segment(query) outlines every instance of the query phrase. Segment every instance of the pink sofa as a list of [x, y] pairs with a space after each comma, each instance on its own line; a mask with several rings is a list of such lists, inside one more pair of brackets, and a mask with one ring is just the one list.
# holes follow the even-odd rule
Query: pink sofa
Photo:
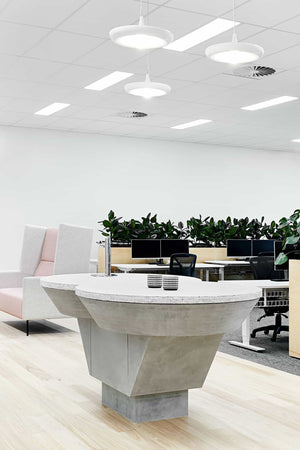
[[93, 233], [93, 229], [63, 224], [58, 229], [30, 226], [25, 227], [20, 271], [0, 272], [0, 310], [15, 317], [26, 320], [28, 336], [29, 332], [29, 320], [65, 318], [56, 308], [40, 285], [40, 277], [63, 273], [80, 273], [89, 271], [90, 252]]

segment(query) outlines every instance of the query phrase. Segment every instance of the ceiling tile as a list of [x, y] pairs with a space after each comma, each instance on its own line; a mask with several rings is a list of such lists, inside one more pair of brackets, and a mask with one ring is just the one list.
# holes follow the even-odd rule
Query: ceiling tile
[[26, 56], [43, 59], [60, 62], [64, 62], [69, 63], [82, 56], [100, 44], [101, 40], [93, 37], [77, 35], [59, 31], [54, 31], [45, 38], [30, 51], [26, 53]]
[[[172, 52], [164, 49], [160, 49], [151, 53], [150, 58], [150, 73], [154, 76], [159, 76], [173, 71], [177, 68], [187, 65], [193, 61], [199, 60], [199, 57], [186, 53]], [[148, 60], [147, 56], [136, 60], [129, 64], [124, 66], [124, 70], [134, 73], [139, 74], [144, 74], [147, 70]]]
[[[170, 0], [167, 4], [168, 7], [176, 8], [188, 11], [215, 16], [217, 17], [229, 11], [231, 11], [232, 7], [232, 3], [227, 0], [216, 0], [212, 1], [202, 0], [184, 0], [184, 2], [181, 0]], [[247, 2], [249, 0], [236, 0], [236, 7], [242, 4]]]
[[53, 101], [63, 101], [66, 95], [71, 93], [75, 89], [71, 87], [60, 86], [41, 83], [36, 83], [27, 81], [7, 80], [2, 79], [0, 86], [0, 96], [6, 96], [15, 98], [38, 99]]
[[150, 25], [153, 25], [169, 29], [174, 35], [176, 39], [206, 24], [212, 20], [209, 16], [205, 15], [198, 14], [170, 8], [162, 6], [162, 7], [158, 9], [151, 13], [149, 17]]
[[50, 32], [46, 29], [35, 27], [5, 22], [2, 21], [0, 28], [0, 53], [16, 55], [21, 55], [25, 52], [30, 49], [36, 44], [45, 36]]
[[290, 69], [300, 66], [300, 44], [295, 46], [291, 47], [282, 51], [274, 53], [272, 55], [264, 57], [261, 61], [262, 64], [267, 65], [273, 67], [278, 71]]
[[42, 100], [35, 100], [23, 98], [16, 98], [18, 99], [13, 99], [8, 102], [3, 110], [12, 112], [14, 111], [34, 114], [35, 112], [39, 110], [45, 106], [45, 101], [41, 99]]
[[114, 128], [116, 128], [116, 124], [110, 122], [93, 120], [91, 121], [83, 121], [79, 123], [75, 131], [88, 132], [101, 133], [105, 132]]
[[60, 84], [68, 86], [72, 86], [84, 88], [84, 87], [93, 82], [98, 80], [103, 77], [108, 75], [110, 73], [106, 70], [74, 65], [69, 65], [64, 68], [51, 77], [50, 81], [51, 83]]
[[300, 35], [293, 34], [282, 31], [270, 29], [257, 34], [251, 38], [251, 43], [257, 44], [263, 47], [265, 52], [265, 56], [275, 53], [279, 52], [290, 47], [300, 44]]
[[[103, 38], [109, 38], [109, 31], [114, 27], [131, 24], [137, 21], [139, 16], [139, 4], [131, 0], [122, 1], [116, 0], [91, 0], [76, 13], [62, 24], [59, 28], [65, 31], [70, 31], [70, 32], [96, 36]], [[151, 9], [156, 8], [153, 5]]]
[[213, 95], [224, 94], [224, 87], [206, 84], [202, 82], [200, 83], [194, 83], [182, 88], [176, 91], [173, 96], [173, 99], [177, 100], [195, 102], [201, 102], [202, 99], [208, 96]]
[[0, 77], [9, 77], [10, 74], [11, 76], [11, 67], [17, 62], [19, 57], [18, 56], [10, 55], [0, 54]]
[[[46, 81], [55, 73], [65, 67], [65, 64], [31, 58], [25, 57], [20, 57], [17, 59], [15, 59], [14, 64], [13, 63], [7, 71], [6, 76], [12, 79], [18, 80], [31, 81]], [[1, 62], [1, 56], [0, 59]]]
[[205, 83], [210, 84], [214, 84], [212, 85], [221, 87], [219, 86], [226, 88], [231, 88], [248, 84], [249, 80], [245, 78], [238, 76], [233, 75], [233, 71], [231, 69], [227, 69], [227, 66], [222, 74], [215, 75], [205, 80]]
[[122, 66], [126, 65], [139, 58], [145, 55], [145, 52], [127, 48], [119, 46], [110, 41], [107, 41], [95, 49], [88, 53], [82, 57], [76, 60], [76, 64], [80, 65], [84, 65], [92, 67], [109, 68], [116, 70], [122, 68]]
[[100, 120], [108, 117], [111, 115], [116, 114], [116, 111], [117, 112], [115, 108], [101, 107], [103, 108], [96, 106], [98, 107], [92, 107], [82, 108], [76, 112], [72, 114], [75, 118], [81, 119], [92, 120]]
[[300, 34], [300, 15], [298, 16], [293, 18], [280, 24], [276, 25], [276, 29], [278, 29], [292, 33]]
[[0, 124], [8, 125], [12, 125], [16, 123], [20, 120], [25, 117], [25, 113], [17, 112], [0, 111]]
[[17, 122], [17, 126], [30, 127], [35, 128], [33, 127], [41, 128], [45, 128], [51, 123], [57, 120], [54, 115], [52, 116], [40, 116], [28, 114], [21, 119]]
[[167, 76], [171, 79], [187, 80], [196, 82], [201, 80], [206, 79], [214, 75], [221, 73], [224, 69], [223, 65], [214, 62], [205, 58], [200, 58], [189, 64], [186, 64], [176, 69], [166, 73], [165, 76]]
[[86, 2], [86, 0], [18, 0], [13, 0], [8, 2], [8, 6], [0, 13], [0, 19], [14, 22], [51, 28], [56, 26], [70, 15]]
[[[283, 0], [250, 0], [237, 9], [236, 20], [241, 22], [259, 25], [266, 27], [270, 27], [294, 17], [300, 14], [300, 4], [299, 0], [289, 0], [284, 2]], [[227, 17], [231, 18], [231, 13], [224, 15]]]

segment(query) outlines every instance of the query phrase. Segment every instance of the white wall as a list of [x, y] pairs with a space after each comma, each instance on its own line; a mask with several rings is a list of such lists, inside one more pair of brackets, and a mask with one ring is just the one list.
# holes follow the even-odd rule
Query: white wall
[[149, 212], [159, 213], [159, 219], [183, 220], [199, 213], [222, 218], [228, 215], [239, 217], [245, 216], [273, 218], [277, 219], [299, 207], [300, 179], [300, 154], [203, 145], [72, 133], [20, 128], [4, 128], [0, 129], [0, 206], [1, 210], [0, 233], [0, 270], [17, 268], [24, 223], [56, 227], [60, 222], [91, 226], [97, 229], [97, 221], [105, 218], [109, 210], [113, 209], [117, 214], [126, 218], [139, 217]]

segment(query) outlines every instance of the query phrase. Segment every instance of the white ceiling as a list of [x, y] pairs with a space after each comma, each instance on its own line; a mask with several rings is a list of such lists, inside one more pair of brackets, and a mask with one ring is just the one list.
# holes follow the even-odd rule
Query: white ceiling
[[[231, 75], [228, 67], [205, 59], [204, 52], [207, 45], [231, 39], [231, 32], [225, 33], [184, 53], [162, 49], [151, 52], [151, 71], [153, 80], [170, 84], [173, 90], [169, 96], [148, 101], [123, 93], [126, 81], [101, 92], [90, 91], [82, 88], [117, 69], [135, 73], [130, 81], [142, 80], [146, 66], [145, 54], [137, 51], [116, 46], [108, 39], [108, 32], [114, 26], [136, 23], [139, 5], [137, 0], [0, 0], [0, 124], [27, 127], [33, 127], [172, 140], [279, 150], [300, 150], [300, 144], [291, 143], [291, 139], [300, 138], [300, 100], [256, 112], [240, 110], [241, 107], [283, 95], [300, 96], [300, 0], [237, 0], [236, 18], [241, 24], [237, 29], [239, 39], [262, 45], [265, 49], [265, 56], [259, 64], [273, 66], [278, 72], [272, 77], [260, 80], [249, 80]], [[232, 0], [151, 0], [150, 5], [150, 24], [169, 28], [177, 38], [219, 17], [231, 18]], [[35, 116], [34, 112], [54, 102], [71, 103], [70, 107], [50, 117]], [[201, 118], [213, 120], [209, 124], [185, 130], [174, 130], [169, 127]], [[119, 113], [132, 110], [149, 113], [148, 118], [136, 120], [118, 117]]]

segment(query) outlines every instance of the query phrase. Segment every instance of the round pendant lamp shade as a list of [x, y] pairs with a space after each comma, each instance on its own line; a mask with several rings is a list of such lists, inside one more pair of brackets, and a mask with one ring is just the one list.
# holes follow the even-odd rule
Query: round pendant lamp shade
[[257, 60], [264, 56], [264, 50], [261, 46], [254, 44], [243, 42], [239, 42], [235, 40], [231, 42], [216, 44], [211, 46], [206, 49], [205, 53], [207, 57], [217, 62], [235, 65], [249, 63]]
[[141, 15], [140, 20], [138, 25], [132, 25], [122, 26], [114, 28], [110, 31], [110, 37], [112, 41], [121, 46], [143, 50], [149, 50], [163, 47], [173, 41], [174, 37], [172, 33], [169, 30], [154, 26], [145, 25], [143, 17]]
[[152, 82], [148, 74], [147, 74], [144, 82], [137, 82], [129, 83], [125, 85], [125, 91], [129, 94], [142, 97], [148, 99], [155, 97], [159, 97], [170, 93], [171, 89], [169, 85], [162, 83]]

